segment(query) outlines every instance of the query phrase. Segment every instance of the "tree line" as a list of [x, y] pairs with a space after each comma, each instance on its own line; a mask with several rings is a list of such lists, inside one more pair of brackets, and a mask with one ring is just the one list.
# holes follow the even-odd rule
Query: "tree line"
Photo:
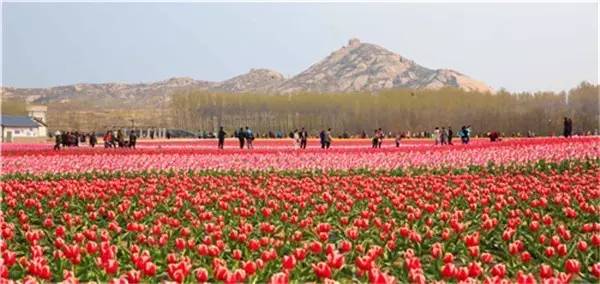
[[355, 135], [365, 131], [368, 135], [375, 129], [380, 127], [387, 131], [396, 132], [429, 132], [437, 126], [451, 126], [457, 128], [463, 125], [472, 125], [474, 132], [481, 134], [492, 131], [497, 131], [506, 135], [526, 135], [530, 130], [539, 135], [557, 135], [561, 133], [563, 117], [571, 117], [574, 122], [574, 133], [592, 133], [599, 128], [599, 86], [586, 83], [581, 84], [567, 92], [512, 93], [502, 90], [494, 94], [471, 92], [450, 88], [438, 90], [389, 90], [372, 93], [319, 94], [311, 93], [303, 93], [286, 95], [210, 93], [198, 90], [191, 90], [179, 92], [172, 95], [170, 106], [170, 115], [168, 123], [170, 127], [195, 131], [214, 131], [220, 125], [231, 130], [244, 126], [249, 126], [259, 133], [282, 131], [284, 133], [303, 127], [312, 130], [313, 134], [318, 130], [331, 127], [336, 135], [346, 132]]
[[[338, 136], [345, 132], [356, 136], [364, 131], [370, 135], [376, 127], [393, 132], [431, 132], [434, 127], [451, 126], [457, 129], [463, 125], [471, 125], [474, 132], [480, 134], [492, 131], [497, 131], [506, 135], [520, 134], [524, 136], [531, 130], [538, 135], [560, 135], [562, 126], [562, 118], [566, 116], [573, 119], [575, 134], [593, 132], [600, 128], [599, 111], [599, 86], [581, 82], [577, 87], [565, 92], [512, 93], [502, 90], [494, 94], [470, 92], [449, 88], [438, 90], [389, 90], [370, 93], [321, 94], [313, 93], [301, 93], [288, 95], [212, 93], [201, 90], [180, 91], [170, 95], [169, 103], [160, 107], [150, 106], [146, 109], [134, 109], [122, 107], [100, 108], [87, 100], [49, 103], [48, 108], [48, 124], [50, 129], [88, 131], [127, 127], [161, 127], [186, 130], [197, 133], [204, 131], [215, 132], [221, 124], [230, 133], [241, 126], [251, 126], [257, 133], [264, 134], [270, 131], [286, 133], [304, 127], [314, 136], [321, 129], [332, 128], [333, 135]], [[24, 100], [2, 98], [2, 113], [26, 115]]]

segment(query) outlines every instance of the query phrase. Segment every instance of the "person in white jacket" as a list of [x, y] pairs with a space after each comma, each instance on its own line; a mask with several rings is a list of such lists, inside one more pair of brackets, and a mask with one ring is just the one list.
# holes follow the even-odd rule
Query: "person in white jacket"
[[300, 147], [300, 135], [297, 129], [293, 131], [293, 137], [294, 149], [299, 149]]
[[440, 145], [441, 143], [441, 132], [439, 128], [440, 127], [435, 127], [434, 131], [433, 132], [433, 137], [435, 141], [435, 145]]

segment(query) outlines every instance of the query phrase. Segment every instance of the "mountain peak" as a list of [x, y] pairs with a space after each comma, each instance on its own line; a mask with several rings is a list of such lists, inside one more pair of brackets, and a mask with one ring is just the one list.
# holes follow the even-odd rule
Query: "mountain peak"
[[419, 65], [412, 61], [382, 47], [371, 43], [364, 43], [355, 37], [348, 41], [348, 45], [333, 52], [327, 57], [310, 67], [306, 70], [284, 82], [276, 91], [284, 93], [303, 91], [318, 92], [342, 92], [373, 91], [394, 88], [413, 88], [438, 89], [444, 87], [455, 87], [470, 91], [492, 91], [489, 87], [481, 82], [471, 79], [465, 75], [449, 69], [434, 70]]
[[348, 42], [348, 47], [356, 47], [360, 45], [361, 43], [360, 39], [356, 38], [351, 38]]

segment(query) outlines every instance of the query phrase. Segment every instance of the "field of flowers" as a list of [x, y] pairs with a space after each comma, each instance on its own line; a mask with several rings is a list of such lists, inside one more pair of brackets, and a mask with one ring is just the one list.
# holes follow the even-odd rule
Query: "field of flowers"
[[83, 147], [53, 151], [50, 144], [2, 144], [0, 218], [0, 278], [18, 281], [57, 282], [102, 282], [129, 283], [152, 282], [298, 283], [315, 282], [425, 283], [440, 280], [448, 282], [593, 283], [600, 281], [600, 137], [566, 139], [558, 138], [514, 139], [496, 143], [476, 139], [471, 145], [435, 146], [424, 140], [405, 141], [397, 149], [390, 140], [383, 149], [371, 149], [368, 140], [335, 140], [330, 150], [320, 149], [315, 141], [311, 141], [307, 150], [295, 150], [289, 140], [256, 140], [254, 150], [237, 150], [235, 140], [227, 141], [226, 150], [216, 150], [216, 141], [175, 141], [141, 142], [138, 149], [111, 149]]

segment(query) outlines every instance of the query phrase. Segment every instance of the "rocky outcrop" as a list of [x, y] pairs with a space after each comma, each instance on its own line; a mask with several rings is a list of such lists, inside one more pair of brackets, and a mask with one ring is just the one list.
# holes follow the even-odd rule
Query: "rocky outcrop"
[[46, 88], [12, 88], [8, 87], [2, 88], [2, 94], [3, 98], [24, 98], [26, 101], [38, 104], [48, 104], [54, 102], [67, 102], [75, 100], [82, 101], [84, 100], [95, 105], [101, 105], [104, 107], [149, 107], [161, 105], [169, 101], [171, 94], [176, 91], [191, 89], [207, 89], [215, 84], [211, 82], [195, 80], [191, 78], [179, 77], [151, 83], [130, 84], [118, 83], [88, 84], [79, 84]]
[[225, 92], [238, 93], [263, 92], [268, 92], [282, 84], [286, 80], [282, 74], [272, 70], [266, 69], [251, 69], [248, 73], [241, 75], [235, 77], [217, 84], [210, 90]]
[[362, 43], [357, 39], [351, 39], [347, 45], [332, 53], [326, 58], [311, 66], [305, 71], [287, 80], [277, 88], [278, 92], [286, 93], [302, 91], [321, 92], [344, 92], [371, 91], [394, 88], [437, 89], [444, 87], [455, 87], [470, 91], [480, 91], [484, 92], [491, 91], [489, 87], [458, 72], [444, 69], [434, 70], [421, 66], [410, 60], [374, 44]]

